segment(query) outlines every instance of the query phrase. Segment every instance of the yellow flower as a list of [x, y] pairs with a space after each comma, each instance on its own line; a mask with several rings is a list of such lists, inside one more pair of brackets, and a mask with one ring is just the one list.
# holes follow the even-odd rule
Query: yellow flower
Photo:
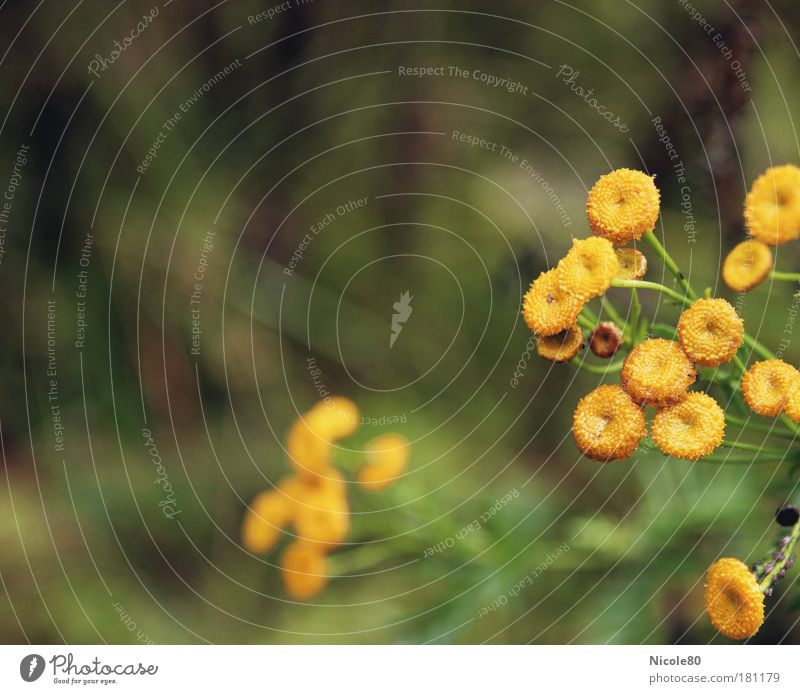
[[614, 171], [601, 177], [590, 191], [587, 202], [587, 218], [594, 235], [604, 237], [618, 245], [622, 245], [631, 241], [640, 239], [643, 234], [654, 229], [659, 214], [660, 194], [654, 183], [653, 178], [642, 172], [623, 168]]
[[344, 541], [350, 528], [349, 508], [345, 497], [326, 492], [308, 496], [296, 507], [294, 517], [294, 526], [299, 537], [309, 543], [319, 545], [321, 550], [329, 551]]
[[378, 436], [367, 442], [364, 448], [366, 462], [359, 470], [357, 476], [357, 482], [364, 489], [370, 491], [380, 491], [390, 486], [403, 474], [407, 467], [410, 454], [408, 439], [399, 434], [390, 433]]
[[644, 254], [632, 247], [616, 248], [616, 254], [618, 259], [619, 267], [616, 277], [620, 279], [633, 280], [637, 280], [643, 278], [647, 271], [647, 260]]
[[646, 427], [644, 413], [618, 385], [602, 385], [586, 395], [579, 401], [573, 416], [573, 435], [577, 446], [587, 457], [603, 461], [626, 458], [632, 454], [646, 433]]
[[745, 200], [744, 216], [747, 229], [754, 238], [770, 245], [779, 245], [795, 239], [800, 235], [800, 169], [792, 165], [785, 165], [768, 169], [755, 181]]
[[680, 345], [690, 360], [697, 364], [708, 366], [714, 366], [731, 361], [742, 343], [744, 331], [744, 324], [732, 305], [722, 298], [707, 298], [697, 300], [681, 315], [677, 325]]
[[339, 396], [329, 396], [315, 405], [307, 415], [310, 425], [321, 437], [330, 441], [334, 441], [348, 437], [356, 431], [360, 424], [360, 411], [356, 404], [350, 399]]
[[677, 343], [669, 340], [657, 338], [643, 341], [634, 347], [625, 359], [621, 375], [622, 386], [635, 402], [662, 407], [685, 398], [688, 387], [696, 380], [696, 374], [692, 365]]
[[725, 430], [725, 422], [724, 413], [716, 401], [705, 393], [691, 392], [681, 402], [661, 409], [655, 414], [651, 428], [651, 436], [660, 450], [666, 455], [687, 460], [696, 460], [713, 452], [723, 441]]
[[268, 490], [261, 493], [254, 498], [244, 516], [241, 528], [242, 545], [250, 552], [261, 554], [266, 553], [275, 546], [280, 538], [281, 530], [292, 518], [293, 504], [279, 490]]
[[766, 279], [773, 267], [773, 259], [771, 250], [766, 244], [756, 240], [747, 240], [740, 243], [732, 249], [724, 261], [722, 273], [724, 281], [733, 290], [739, 292], [747, 292], [759, 285]]
[[289, 430], [286, 440], [286, 448], [290, 463], [299, 473], [308, 475], [323, 474], [331, 468], [331, 446], [328, 440], [318, 433], [314, 427], [315, 418], [307, 414], [296, 421]]
[[536, 341], [537, 353], [543, 358], [550, 361], [559, 362], [563, 362], [568, 361], [575, 357], [583, 345], [583, 336], [579, 327], [576, 324], [567, 330], [552, 336], [537, 336]]
[[317, 594], [328, 583], [327, 568], [327, 560], [324, 553], [313, 545], [299, 540], [287, 546], [281, 558], [281, 572], [283, 583], [288, 594], [296, 600], [306, 600]]
[[741, 387], [744, 398], [749, 407], [755, 412], [764, 416], [776, 416], [780, 414], [786, 405], [790, 393], [797, 383], [800, 377], [800, 373], [793, 367], [778, 358], [754, 363], [745, 373], [741, 381]]
[[793, 385], [791, 389], [785, 405], [785, 412], [795, 423], [800, 423], [800, 381], [799, 381]]
[[728, 638], [739, 640], [751, 637], [759, 630], [764, 620], [764, 597], [754, 576], [743, 562], [734, 558], [720, 558], [708, 568], [705, 596], [706, 610], [715, 629]]
[[523, 300], [523, 317], [530, 330], [538, 335], [550, 336], [567, 329], [574, 324], [583, 306], [583, 302], [571, 295], [563, 292], [559, 289], [558, 269], [542, 272], [531, 285]]
[[299, 537], [308, 542], [319, 544], [321, 549], [329, 550], [344, 541], [350, 528], [349, 510], [346, 497], [346, 482], [338, 471], [331, 469], [323, 476], [308, 477], [296, 476], [282, 480], [278, 488], [295, 503], [293, 515], [294, 527]]
[[573, 240], [573, 245], [569, 252], [558, 264], [558, 282], [560, 290], [566, 294], [574, 296], [583, 301], [602, 295], [610, 285], [619, 268], [619, 262], [610, 241], [603, 238], [594, 237], [589, 239]]

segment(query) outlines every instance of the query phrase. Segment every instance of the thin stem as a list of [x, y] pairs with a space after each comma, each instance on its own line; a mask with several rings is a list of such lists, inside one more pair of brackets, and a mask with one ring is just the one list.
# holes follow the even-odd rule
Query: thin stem
[[775, 280], [784, 281], [800, 282], [800, 273], [792, 273], [788, 272], [772, 271], [769, 275], [770, 278]]
[[625, 360], [619, 360], [614, 362], [610, 362], [605, 366], [601, 366], [584, 363], [582, 360], [575, 358], [572, 361], [577, 367], [588, 372], [598, 374], [604, 375], [608, 373], [613, 373], [621, 371], [624, 361]]
[[785, 568], [787, 562], [794, 552], [794, 548], [797, 541], [800, 536], [800, 523], [796, 523], [792, 528], [789, 538], [789, 542], [781, 550], [783, 557], [780, 561], [775, 562], [775, 567], [759, 582], [759, 587], [763, 593], [772, 586], [781, 570]]
[[645, 240], [650, 244], [665, 265], [678, 281], [687, 296], [692, 300], [698, 297], [683, 274], [674, 259], [670, 256], [652, 231], [644, 235]]
[[751, 451], [767, 455], [778, 455], [784, 457], [786, 456], [787, 452], [786, 450], [773, 449], [759, 445], [736, 441], [724, 440], [721, 445], [725, 447]]
[[745, 343], [755, 352], [765, 359], [775, 359], [775, 355], [754, 338], [747, 333], [745, 333], [743, 337]]
[[601, 308], [601, 314], [604, 309], [612, 321], [622, 329], [626, 322], [622, 318], [610, 300], [605, 295], [602, 299]]
[[666, 295], [684, 305], [688, 305], [692, 303], [688, 298], [661, 284], [655, 282], [640, 280], [614, 279], [611, 284], [616, 287], [639, 288], [644, 288], [658, 291]]
[[579, 326], [587, 330], [592, 331], [596, 328], [596, 321], [594, 321], [590, 318], [582, 313], [578, 315], [577, 322]]
[[745, 420], [730, 414], [726, 413], [725, 418], [729, 423], [746, 429], [750, 431], [754, 431], [776, 436], [793, 439], [794, 435], [774, 426], [768, 426], [756, 423], [749, 419]]
[[632, 343], [635, 345], [640, 341], [641, 337], [640, 327], [641, 317], [641, 306], [638, 295], [638, 290], [634, 287], [631, 291], [632, 307], [632, 328], [631, 332], [632, 338]]

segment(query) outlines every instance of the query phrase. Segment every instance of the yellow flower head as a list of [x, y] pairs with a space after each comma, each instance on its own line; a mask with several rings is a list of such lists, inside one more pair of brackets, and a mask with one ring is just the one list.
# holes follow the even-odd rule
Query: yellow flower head
[[331, 467], [331, 446], [328, 440], [318, 433], [314, 426], [316, 418], [307, 413], [296, 421], [289, 430], [286, 440], [286, 448], [290, 463], [299, 473], [308, 475], [325, 474]]
[[791, 389], [785, 405], [785, 412], [795, 423], [800, 423], [800, 381], [798, 381]]
[[345, 438], [353, 434], [360, 424], [360, 412], [356, 404], [350, 399], [339, 396], [331, 396], [326, 398], [315, 405], [307, 416], [310, 425], [319, 436], [330, 441], [334, 441]]
[[620, 279], [633, 280], [637, 280], [643, 278], [647, 271], [647, 260], [644, 254], [632, 247], [616, 248], [616, 254], [618, 259], [619, 267], [616, 277]]
[[548, 337], [537, 336], [536, 341], [537, 353], [543, 358], [550, 361], [559, 362], [565, 362], [574, 358], [583, 346], [583, 336], [579, 327], [575, 325], [568, 329]]
[[655, 414], [651, 428], [651, 436], [661, 451], [666, 455], [687, 460], [696, 460], [713, 452], [723, 441], [725, 430], [725, 420], [723, 411], [716, 401], [705, 393], [691, 392], [681, 402], [661, 409]]
[[261, 493], [254, 498], [244, 516], [241, 528], [242, 545], [250, 552], [262, 554], [273, 548], [280, 538], [281, 530], [292, 518], [293, 506], [290, 500], [278, 490], [268, 490]]
[[559, 288], [566, 294], [574, 296], [583, 301], [602, 295], [609, 287], [619, 268], [619, 262], [610, 241], [603, 238], [594, 237], [575, 241], [568, 254], [558, 263], [558, 276]]
[[746, 240], [736, 245], [730, 252], [724, 261], [722, 273], [724, 281], [733, 290], [739, 292], [747, 292], [759, 285], [766, 279], [773, 267], [773, 257], [770, 248], [759, 240]]
[[714, 366], [731, 361], [742, 343], [744, 332], [744, 323], [730, 303], [720, 298], [704, 298], [696, 301], [682, 313], [678, 322], [678, 334], [681, 347], [692, 362], [706, 366]]
[[530, 330], [537, 335], [550, 336], [567, 329], [574, 324], [583, 306], [582, 302], [574, 296], [560, 290], [559, 283], [558, 270], [554, 269], [540, 274], [538, 278], [532, 283], [523, 300], [523, 317]]
[[400, 434], [389, 433], [378, 436], [367, 442], [364, 448], [366, 463], [358, 470], [357, 481], [360, 486], [366, 490], [375, 492], [383, 490], [397, 481], [407, 468], [410, 452], [408, 440]]
[[745, 401], [752, 410], [760, 415], [772, 417], [779, 415], [786, 405], [789, 395], [800, 379], [800, 373], [793, 367], [778, 358], [754, 363], [745, 373], [741, 381], [741, 388]]
[[350, 528], [349, 509], [345, 492], [345, 483], [337, 472], [335, 477], [323, 478], [316, 478], [304, 483], [302, 489], [298, 490], [299, 498], [296, 504], [293, 517], [295, 529], [299, 537], [309, 543], [316, 544], [322, 549], [328, 551], [345, 540]]
[[720, 558], [708, 568], [705, 596], [706, 610], [715, 629], [728, 638], [739, 640], [751, 637], [759, 630], [764, 620], [764, 597], [756, 579], [744, 563], [734, 558]]
[[622, 245], [631, 241], [640, 239], [643, 234], [654, 229], [659, 214], [660, 194], [654, 183], [653, 178], [642, 172], [623, 168], [614, 171], [601, 177], [590, 191], [587, 202], [587, 216], [590, 227], [595, 235], [603, 237], [618, 245]]
[[745, 200], [744, 215], [746, 226], [751, 235], [756, 239], [770, 245], [779, 245], [795, 239], [800, 235], [800, 168], [793, 165], [785, 165], [768, 169], [755, 181]]
[[635, 346], [625, 359], [621, 375], [622, 386], [635, 402], [656, 406], [662, 406], [676, 402], [684, 398], [688, 388], [696, 379], [696, 372], [687, 357], [676, 342], [660, 338], [646, 340]]
[[293, 598], [299, 600], [306, 600], [317, 594], [328, 583], [327, 568], [327, 560], [324, 553], [320, 551], [313, 545], [299, 540], [287, 546], [281, 558], [281, 575], [287, 593]]
[[590, 458], [603, 461], [626, 458], [632, 454], [646, 433], [646, 427], [644, 413], [618, 385], [602, 385], [586, 395], [579, 401], [573, 416], [573, 434], [576, 444], [583, 454]]

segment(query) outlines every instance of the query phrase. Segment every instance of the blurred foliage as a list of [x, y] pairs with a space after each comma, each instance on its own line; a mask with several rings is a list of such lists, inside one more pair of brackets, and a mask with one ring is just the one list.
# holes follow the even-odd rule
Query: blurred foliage
[[[679, 3], [442, 3], [424, 12], [408, 2], [310, 2], [256, 23], [247, 18], [267, 8], [256, 2], [158, 4], [160, 14], [115, 62], [93, 79], [86, 67], [96, 53], [105, 57], [155, 3], [80, 2], [0, 5], [2, 126], [0, 188], [6, 187], [20, 144], [30, 145], [0, 263], [5, 331], [0, 409], [5, 483], [0, 498], [0, 639], [4, 642], [296, 642], [637, 643], [707, 642], [715, 637], [702, 611], [703, 573], [721, 554], [755, 560], [773, 540], [772, 512], [795, 491], [795, 478], [776, 466], [686, 463], [643, 451], [628, 461], [603, 466], [579, 457], [569, 434], [572, 408], [598, 377], [531, 358], [516, 389], [509, 383], [530, 338], [519, 316], [519, 298], [533, 276], [564, 254], [572, 235], [585, 236], [585, 191], [612, 166], [640, 167], [656, 173], [664, 204], [659, 234], [695, 285], [736, 301], [752, 333], [773, 349], [786, 334], [793, 287], [769, 286], [734, 298], [719, 281], [720, 260], [742, 236], [741, 202], [752, 179], [772, 162], [800, 161], [794, 115], [799, 109], [796, 6], [791, 2], [693, 3], [727, 37], [754, 88], [743, 94], [721, 52]], [[357, 447], [380, 431], [399, 430], [414, 442], [410, 476], [378, 497], [352, 490], [352, 542], [333, 556], [337, 579], [309, 606], [286, 601], [272, 559], [252, 557], [240, 548], [237, 532], [246, 501], [288, 470], [281, 442], [292, 419], [319, 398], [307, 359], [320, 367], [325, 390], [355, 398], [367, 417], [403, 418], [403, 424], [365, 425], [339, 459], [348, 471], [358, 465]], [[758, 641], [797, 640], [795, 576], [784, 582]], [[459, 66], [523, 83], [528, 94], [510, 93], [470, 77], [401, 77], [397, 66]], [[651, 119], [660, 115], [686, 169], [697, 236], [687, 235], [680, 188]], [[242, 64], [202, 95], [169, 133], [145, 175], [136, 171], [166, 120], [219, 70], [240, 60]], [[180, 508], [177, 521], [166, 520], [142, 429], [152, 430]], [[556, 76], [563, 64], [631, 129], [622, 135]], [[205, 238], [213, 242], [201, 284], [201, 352], [193, 356], [191, 298]], [[407, 289], [413, 296], [413, 314], [389, 352], [391, 305]], [[54, 300], [58, 403], [49, 400], [47, 300]], [[500, 152], [502, 146], [531, 163], [562, 202], [569, 226], [541, 185]], [[78, 272], [87, 270], [85, 347], [76, 348]], [[308, 244], [293, 276], [284, 272], [307, 232], [332, 210], [334, 220]], [[442, 551], [424, 552], [455, 537], [513, 489], [520, 495]], [[644, 311], [655, 320], [675, 322], [677, 308], [643, 295]], [[508, 592], [565, 543], [569, 549], [513, 598]], [[454, 129], [498, 144], [496, 152], [457, 141]], [[53, 403], [65, 427], [64, 452], [54, 446]], [[796, 245], [777, 252], [779, 269], [796, 268]], [[336, 206], [361, 198], [368, 204], [339, 216]], [[798, 349], [791, 343], [783, 356], [796, 364]], [[651, 257], [651, 280], [663, 271]], [[612, 291], [624, 310], [628, 294]]]

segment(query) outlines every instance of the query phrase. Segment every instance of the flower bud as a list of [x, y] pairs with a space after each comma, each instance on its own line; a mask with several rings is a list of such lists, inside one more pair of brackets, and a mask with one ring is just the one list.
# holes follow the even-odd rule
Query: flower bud
[[622, 341], [623, 333], [613, 322], [607, 321], [599, 323], [592, 333], [590, 339], [590, 347], [592, 352], [599, 357], [604, 358], [611, 358], [618, 350]]

